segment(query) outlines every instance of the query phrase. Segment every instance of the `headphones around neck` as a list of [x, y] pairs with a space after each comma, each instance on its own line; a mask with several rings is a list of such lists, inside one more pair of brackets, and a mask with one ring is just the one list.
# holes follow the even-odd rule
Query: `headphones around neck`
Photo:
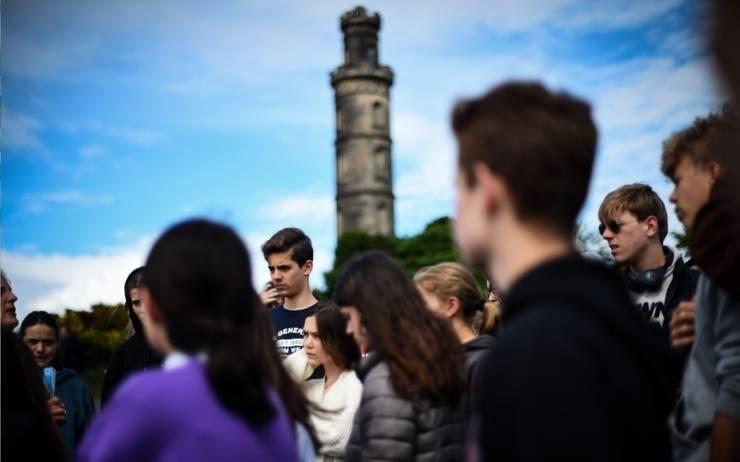
[[662, 267], [644, 270], [636, 276], [630, 268], [626, 268], [625, 275], [628, 287], [634, 292], [642, 292], [654, 290], [660, 287], [665, 277], [667, 271], [673, 262], [674, 255], [672, 250], [668, 247], [663, 247], [664, 253], [666, 258], [666, 262]]

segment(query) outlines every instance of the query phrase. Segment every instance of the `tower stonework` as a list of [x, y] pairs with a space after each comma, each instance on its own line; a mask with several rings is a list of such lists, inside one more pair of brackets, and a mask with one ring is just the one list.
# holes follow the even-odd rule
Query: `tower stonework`
[[350, 230], [361, 230], [371, 234], [389, 236], [394, 236], [394, 198], [392, 188], [392, 173], [389, 107], [389, 92], [394, 76], [391, 68], [379, 64], [378, 37], [381, 21], [380, 14], [369, 15], [363, 7], [357, 7], [341, 16], [341, 29], [344, 35], [344, 63], [331, 73], [331, 83], [335, 91], [336, 119], [336, 168], [337, 190], [336, 200], [337, 220], [337, 237]]

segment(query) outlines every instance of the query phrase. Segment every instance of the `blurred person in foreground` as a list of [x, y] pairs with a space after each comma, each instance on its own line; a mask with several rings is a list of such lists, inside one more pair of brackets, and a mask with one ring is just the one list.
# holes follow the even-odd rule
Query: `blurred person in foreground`
[[[19, 337], [12, 332], [18, 324], [14, 304], [17, 299], [7, 277], [3, 271], [0, 275], [2, 282], [2, 290], [0, 294], [0, 303], [2, 307], [2, 324], [0, 353], [2, 357], [0, 361], [1, 394], [0, 409], [2, 409], [0, 427], [0, 461], [66, 461], [66, 453], [50, 411], [47, 393], [31, 352]], [[64, 410], [60, 407], [55, 409], [59, 411]]]
[[230, 227], [204, 220], [189, 220], [174, 225], [158, 238], [148, 256], [140, 295], [149, 321], [143, 324], [150, 345], [166, 357], [162, 369], [142, 372], [130, 377], [117, 391], [90, 427], [78, 452], [79, 461], [234, 461], [238, 460], [281, 461], [297, 461], [297, 449], [291, 424], [281, 400], [270, 383], [270, 367], [263, 353], [264, 348], [259, 315], [263, 312], [259, 296], [251, 284], [252, 277], [250, 259], [245, 245]]
[[14, 293], [7, 277], [3, 270], [0, 274], [0, 296], [2, 308], [0, 320], [0, 324], [2, 325], [2, 333], [11, 333], [18, 326], [19, 322], [17, 318], [15, 303], [18, 299]]
[[368, 352], [358, 367], [358, 375], [363, 383], [361, 404], [356, 414], [345, 461], [458, 461], [462, 459], [467, 420], [465, 384], [463, 377], [463, 352], [458, 339], [449, 323], [429, 311], [413, 281], [396, 262], [382, 252], [368, 252], [357, 256], [347, 263], [336, 281], [334, 299], [347, 318], [347, 332], [353, 335], [361, 349]]
[[[712, 184], [709, 200], [697, 211], [691, 231], [690, 247], [693, 260], [708, 276], [736, 299], [740, 299], [740, 243], [738, 239], [740, 235], [740, 132], [736, 129], [725, 133], [721, 143], [723, 174], [718, 176]], [[736, 0], [714, 0], [710, 2], [711, 23], [709, 40], [721, 82], [728, 90], [736, 108], [740, 106], [740, 29], [740, 3]]]
[[633, 307], [628, 293], [618, 274], [600, 262], [585, 260], [576, 253], [571, 237], [590, 182], [598, 136], [588, 104], [568, 94], [550, 92], [539, 83], [515, 82], [501, 84], [480, 97], [457, 103], [451, 118], [458, 145], [457, 205], [454, 237], [469, 264], [485, 268], [503, 297], [503, 329], [495, 348], [482, 360], [474, 390], [478, 413], [478, 452], [469, 459], [519, 461], [563, 460], [578, 461], [670, 461], [670, 447], [666, 421], [671, 402], [666, 376], [667, 346], [656, 338]]
[[[689, 307], [675, 317], [671, 325], [673, 341], [693, 344], [684, 376], [680, 399], [671, 418], [674, 454], [676, 462], [709, 460], [713, 462], [740, 460], [740, 301], [717, 283], [711, 276], [701, 275], [698, 286], [695, 307]], [[738, 130], [737, 113], [727, 104], [720, 113], [697, 119], [692, 126], [673, 135], [664, 144], [661, 169], [676, 185], [669, 199], [676, 207], [676, 215], [691, 234], [698, 215], [710, 200], [714, 183], [723, 176], [726, 134]]]

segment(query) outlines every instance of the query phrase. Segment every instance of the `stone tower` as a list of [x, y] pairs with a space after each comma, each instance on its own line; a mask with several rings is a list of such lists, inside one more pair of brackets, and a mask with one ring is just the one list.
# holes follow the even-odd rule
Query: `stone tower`
[[344, 36], [344, 63], [331, 73], [331, 83], [335, 91], [336, 117], [336, 167], [337, 189], [336, 201], [337, 213], [337, 237], [348, 230], [361, 230], [372, 234], [388, 236], [394, 236], [394, 198], [392, 188], [391, 140], [389, 126], [389, 90], [393, 80], [393, 73], [390, 68], [379, 64], [378, 37], [381, 21], [379, 14], [368, 15], [364, 7], [357, 7], [341, 16], [341, 26]]

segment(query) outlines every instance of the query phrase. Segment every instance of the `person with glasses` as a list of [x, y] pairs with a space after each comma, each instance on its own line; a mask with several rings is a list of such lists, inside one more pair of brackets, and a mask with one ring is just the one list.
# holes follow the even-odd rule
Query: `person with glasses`
[[[668, 343], [670, 339], [670, 323], [672, 315], [681, 302], [688, 302], [693, 298], [700, 272], [689, 268], [675, 251], [663, 244], [668, 232], [667, 212], [662, 200], [649, 185], [636, 183], [622, 186], [606, 195], [598, 211], [600, 223], [599, 233], [608, 244], [612, 255], [623, 275], [635, 304], [644, 319], [659, 326]], [[688, 345], [683, 342], [673, 346], [684, 350]]]

